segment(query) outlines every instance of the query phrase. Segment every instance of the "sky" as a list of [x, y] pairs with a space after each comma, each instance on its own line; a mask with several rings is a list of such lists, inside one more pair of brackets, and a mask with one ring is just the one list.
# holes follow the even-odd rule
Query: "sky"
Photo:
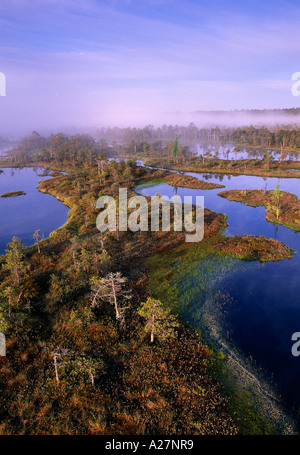
[[300, 5], [299, 0], [258, 1], [254, 0], [72, 0], [0, 0], [0, 71], [6, 78], [6, 96], [0, 96], [0, 134], [7, 132], [40, 130], [68, 127], [127, 126], [143, 126], [150, 123], [154, 125], [172, 122], [180, 111], [182, 120], [190, 121], [190, 114], [196, 111], [300, 107], [300, 97], [292, 95], [292, 74], [300, 71], [300, 41], [299, 37]]

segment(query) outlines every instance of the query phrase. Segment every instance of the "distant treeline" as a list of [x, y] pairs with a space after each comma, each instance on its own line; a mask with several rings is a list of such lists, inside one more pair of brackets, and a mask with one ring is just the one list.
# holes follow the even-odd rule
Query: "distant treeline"
[[188, 126], [170, 125], [166, 125], [156, 128], [151, 125], [141, 128], [99, 128], [96, 133], [98, 139], [104, 139], [112, 143], [115, 141], [121, 143], [128, 144], [132, 141], [141, 142], [152, 142], [158, 140], [168, 141], [175, 140], [176, 136], [182, 143], [186, 144], [190, 142], [229, 142], [246, 146], [284, 148], [295, 149], [300, 149], [300, 128], [293, 124], [268, 128], [264, 126], [258, 127], [251, 126], [234, 128], [223, 127], [197, 127], [193, 122]]
[[188, 126], [166, 125], [156, 128], [150, 125], [140, 128], [99, 128], [96, 132], [95, 137], [85, 134], [79, 134], [72, 136], [68, 136], [62, 133], [52, 134], [46, 138], [35, 131], [21, 140], [18, 145], [8, 152], [10, 161], [19, 163], [43, 161], [70, 162], [86, 162], [91, 164], [95, 157], [101, 154], [111, 157], [117, 156], [127, 158], [148, 154], [152, 156], [162, 152], [171, 158], [174, 142], [178, 141], [177, 157], [185, 160], [189, 155], [188, 145], [199, 142], [233, 144], [265, 149], [270, 148], [286, 151], [300, 151], [300, 128], [294, 125], [287, 125], [270, 128], [264, 126], [258, 127], [251, 126], [234, 128], [208, 127], [197, 127], [193, 122]]
[[127, 144], [120, 143], [115, 141], [108, 143], [105, 138], [96, 139], [88, 135], [77, 135], [69, 137], [61, 133], [51, 135], [47, 138], [43, 137], [38, 133], [34, 131], [32, 134], [22, 139], [18, 145], [7, 152], [9, 162], [20, 165], [40, 162], [73, 163], [73, 165], [83, 163], [90, 165], [96, 160], [103, 159], [100, 157], [118, 157], [122, 159], [138, 158], [142, 154], [150, 157], [165, 155], [170, 159], [173, 158], [176, 163], [185, 161], [189, 154], [188, 147], [183, 145], [179, 144], [177, 139], [169, 141], [158, 140], [149, 142], [132, 140]]
[[101, 147], [98, 146], [94, 138], [88, 135], [77, 135], [70, 137], [62, 133], [53, 134], [46, 138], [42, 136], [34, 130], [31, 135], [27, 136], [21, 140], [17, 146], [7, 152], [7, 154], [11, 162], [22, 163], [45, 161], [48, 162], [54, 161], [60, 163], [65, 161], [72, 162], [88, 162], [90, 165], [95, 155], [101, 153]]
[[209, 111], [195, 111], [202, 114], [207, 113], [216, 115], [217, 114], [225, 116], [225, 114], [233, 116], [238, 115], [240, 116], [244, 114], [256, 116], [266, 116], [264, 117], [270, 116], [274, 117], [275, 116], [284, 116], [282, 115], [291, 116], [300, 116], [300, 106], [299, 108], [267, 109], [244, 109], [228, 111], [221, 110]]

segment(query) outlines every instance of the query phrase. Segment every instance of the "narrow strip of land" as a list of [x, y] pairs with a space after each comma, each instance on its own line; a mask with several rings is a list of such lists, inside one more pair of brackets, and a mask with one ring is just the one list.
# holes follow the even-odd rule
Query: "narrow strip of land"
[[242, 202], [252, 207], [265, 206], [266, 210], [266, 219], [271, 222], [282, 225], [294, 230], [300, 231], [300, 201], [295, 194], [279, 190], [272, 190], [266, 191], [261, 189], [255, 190], [246, 190], [248, 189], [240, 190], [234, 189], [232, 190], [223, 191], [218, 193], [219, 196], [226, 198], [231, 201]]

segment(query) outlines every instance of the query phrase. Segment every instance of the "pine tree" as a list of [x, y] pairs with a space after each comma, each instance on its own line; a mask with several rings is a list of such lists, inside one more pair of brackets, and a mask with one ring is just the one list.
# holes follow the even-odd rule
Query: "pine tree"
[[79, 374], [84, 376], [88, 376], [93, 387], [94, 383], [98, 370], [102, 368], [103, 363], [101, 359], [96, 359], [88, 357], [83, 354], [79, 354], [69, 349], [63, 348], [57, 348], [52, 354], [56, 380], [57, 384], [60, 384], [59, 370], [68, 371], [70, 375], [75, 376]]
[[6, 270], [10, 271], [13, 284], [19, 286], [21, 278], [24, 273], [25, 269], [24, 260], [24, 251], [25, 245], [20, 238], [13, 236], [12, 242], [8, 243], [6, 251], [6, 255], [5, 257], [6, 261], [3, 267]]
[[179, 146], [178, 145], [178, 137], [176, 136], [175, 140], [172, 146], [172, 158], [176, 164], [176, 162], [177, 162]]
[[146, 321], [145, 328], [146, 333], [150, 333], [150, 340], [153, 344], [155, 336], [159, 339], [163, 341], [169, 338], [175, 338], [175, 328], [179, 325], [174, 316], [171, 314], [170, 309], [164, 307], [160, 300], [156, 300], [152, 298], [148, 298], [146, 302], [143, 302], [138, 310], [139, 315], [143, 317]]
[[100, 305], [101, 301], [107, 301], [114, 306], [116, 317], [117, 320], [123, 318], [124, 312], [127, 307], [120, 307], [119, 299], [121, 298], [127, 300], [131, 299], [131, 291], [124, 288], [124, 287], [127, 282], [127, 278], [121, 276], [120, 272], [115, 273], [110, 273], [104, 278], [92, 278], [91, 282], [92, 288], [92, 296], [91, 294], [92, 308]]
[[43, 238], [44, 240], [44, 234], [40, 234], [40, 229], [39, 229], [35, 231], [33, 235], [33, 239], [36, 241], [38, 250], [38, 253], [40, 253], [40, 247], [39, 243]]
[[278, 185], [276, 185], [274, 190], [272, 192], [271, 199], [274, 203], [275, 204], [274, 207], [272, 207], [275, 211], [277, 220], [279, 219], [280, 211], [280, 198], [282, 197], [282, 193], [280, 190], [280, 186]]

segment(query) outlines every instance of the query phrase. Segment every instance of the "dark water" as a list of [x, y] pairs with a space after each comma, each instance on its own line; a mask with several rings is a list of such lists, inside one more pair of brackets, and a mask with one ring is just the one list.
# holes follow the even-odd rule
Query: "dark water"
[[[227, 221], [229, 225], [225, 232], [229, 236], [241, 234], [262, 235], [282, 241], [297, 252], [292, 259], [277, 262], [265, 263], [240, 261], [244, 266], [230, 271], [218, 283], [219, 288], [230, 295], [232, 301], [224, 323], [234, 343], [247, 357], [251, 356], [265, 370], [268, 377], [272, 376], [281, 394], [289, 404], [290, 409], [300, 409], [300, 357], [294, 357], [291, 353], [292, 342], [291, 337], [294, 332], [300, 332], [300, 234], [287, 228], [267, 222], [265, 218], [265, 207], [253, 208], [237, 202], [231, 202], [217, 195], [218, 192], [227, 189], [256, 189], [260, 188], [273, 189], [278, 183], [282, 190], [294, 193], [300, 196], [300, 179], [290, 179], [265, 178], [249, 176], [216, 176], [191, 173], [186, 173], [199, 178], [224, 184], [226, 188], [213, 190], [197, 190], [175, 187], [165, 184], [136, 187], [139, 193], [150, 196], [158, 192], [169, 197], [176, 193], [183, 198], [184, 195], [204, 195], [205, 206], [217, 212], [225, 213], [228, 217]], [[194, 276], [195, 263], [192, 270], [187, 271], [186, 282], [191, 282], [197, 287]], [[198, 309], [197, 302], [193, 302], [196, 314]]]
[[39, 177], [38, 174], [44, 171], [40, 168], [24, 168], [20, 169], [8, 168], [4, 169], [0, 176], [0, 194], [12, 191], [23, 191], [28, 194], [23, 196], [4, 198], [0, 198], [0, 254], [4, 254], [7, 243], [10, 242], [13, 236], [19, 237], [28, 245], [34, 244], [33, 234], [39, 228], [41, 232], [46, 238], [53, 231], [65, 223], [67, 219], [69, 209], [51, 195], [41, 193], [36, 188], [39, 181], [50, 177]]

